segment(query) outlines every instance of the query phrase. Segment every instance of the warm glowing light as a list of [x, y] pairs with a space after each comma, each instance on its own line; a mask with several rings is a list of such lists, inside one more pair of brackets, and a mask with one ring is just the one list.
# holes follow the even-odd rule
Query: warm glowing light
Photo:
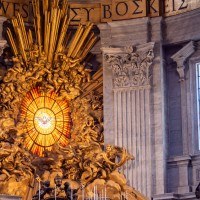
[[65, 146], [67, 145], [70, 134], [70, 117], [69, 106], [67, 102], [65, 101], [56, 100], [56, 93], [47, 94], [38, 90], [40, 89], [33, 89], [27, 94], [22, 103], [21, 108], [21, 117], [24, 121], [25, 119], [27, 136], [25, 142], [26, 147], [30, 150], [35, 154], [42, 156], [44, 149], [51, 150], [53, 145], [58, 142], [60, 145]]
[[41, 108], [43, 109], [40, 109], [35, 113], [34, 122], [35, 127], [37, 131], [43, 134], [46, 134], [47, 135], [51, 133], [55, 128], [56, 123], [56, 119], [55, 115], [51, 110], [46, 108]]

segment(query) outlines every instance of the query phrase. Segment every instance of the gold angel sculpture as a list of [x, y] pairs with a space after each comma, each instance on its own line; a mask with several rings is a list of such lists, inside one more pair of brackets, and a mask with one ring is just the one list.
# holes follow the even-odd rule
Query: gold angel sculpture
[[[107, 146], [106, 151], [103, 150], [103, 127], [102, 110], [103, 106], [102, 97], [93, 95], [93, 98], [76, 98], [82, 93], [82, 83], [89, 82], [90, 78], [89, 70], [85, 68], [85, 58], [97, 40], [97, 36], [91, 31], [93, 25], [89, 21], [85, 26], [79, 25], [72, 39], [68, 29], [70, 21], [67, 14], [68, 8], [68, 2], [65, 0], [32, 0], [34, 15], [34, 31], [28, 30], [19, 14], [12, 21], [13, 29], [7, 29], [8, 40], [13, 52], [13, 67], [9, 69], [0, 86], [0, 124], [2, 125], [0, 129], [0, 145], [3, 150], [0, 156], [0, 193], [5, 193], [19, 195], [26, 199], [27, 190], [27, 185], [32, 186], [33, 175], [38, 171], [52, 181], [54, 173], [59, 173], [66, 178], [85, 185], [86, 194], [90, 195], [91, 189], [97, 182], [103, 188], [107, 189], [109, 199], [120, 199], [120, 192], [125, 200], [125, 193], [129, 194], [129, 199], [136, 200], [147, 200], [141, 194], [133, 189], [128, 187], [125, 178], [116, 169], [121, 166], [128, 160], [134, 159], [125, 149], [113, 146]], [[83, 199], [80, 186], [78, 199]], [[71, 117], [73, 121], [73, 126], [70, 133], [71, 123]]]
[[[33, 10], [34, 12], [34, 32], [31, 29], [28, 30], [20, 14], [11, 20], [12, 21], [13, 29], [7, 29], [8, 41], [10, 45], [13, 53], [13, 67], [9, 70], [3, 79], [3, 84], [0, 85], [0, 102], [3, 108], [5, 108], [17, 114], [13, 117], [17, 119], [19, 111], [21, 105], [21, 121], [32, 121], [33, 123], [37, 124], [34, 116], [30, 117], [27, 112], [23, 112], [31, 109], [29, 107], [32, 106], [29, 101], [31, 98], [36, 99], [36, 104], [37, 104], [38, 94], [44, 94], [45, 99], [52, 98], [52, 93], [54, 93], [54, 99], [61, 108], [60, 110], [67, 106], [61, 106], [74, 99], [82, 93], [82, 83], [90, 81], [90, 75], [88, 69], [85, 69], [85, 63], [84, 60], [98, 38], [91, 30], [93, 26], [93, 24], [89, 22], [85, 25], [80, 24], [72, 38], [68, 29], [70, 21], [68, 16], [68, 2], [66, 0], [60, 1], [59, 0], [32, 0]], [[48, 131], [44, 127], [41, 129], [35, 130], [32, 125], [27, 125], [27, 135], [31, 136], [25, 141], [26, 147], [33, 152], [39, 155], [42, 155], [44, 145], [49, 151], [54, 143], [63, 140], [63, 144], [65, 143], [67, 144], [67, 140], [69, 139], [70, 120], [67, 119], [64, 133], [58, 126], [59, 123], [47, 140]], [[64, 116], [57, 116], [55, 107], [55, 112], [52, 109], [51, 105], [43, 105], [44, 111], [46, 108], [51, 109], [55, 114], [52, 114], [57, 120], [66, 121], [66, 120], [60, 120], [61, 118], [64, 119]], [[41, 106], [36, 106], [33, 112], [36, 113]], [[38, 133], [38, 130], [42, 130], [42, 132], [46, 132], [46, 135]], [[51, 104], [52, 100], [44, 103]], [[62, 134], [64, 139], [60, 138]], [[39, 88], [37, 92], [36, 88]], [[37, 143], [36, 147], [34, 144]]]
[[5, 86], [1, 88], [2, 91], [11, 90], [12, 95], [4, 102], [9, 104], [10, 108], [14, 108], [13, 102], [15, 94], [15, 90], [21, 93], [22, 97], [33, 88], [38, 85], [43, 86], [46, 92], [56, 91], [61, 99], [66, 99], [71, 100], [81, 94], [81, 84], [89, 80], [88, 73], [88, 69], [85, 69], [85, 65], [83, 61], [97, 40], [97, 36], [91, 31], [93, 24], [89, 22], [84, 26], [80, 24], [78, 27], [76, 32], [72, 38], [70, 38], [70, 33], [68, 29], [70, 21], [67, 14], [68, 6], [68, 2], [64, 0], [61, 2], [58, 0], [49, 1], [51, 0], [32, 0], [34, 15], [34, 31], [27, 30], [22, 18], [18, 13], [16, 18], [12, 19], [12, 23], [14, 31], [13, 33], [8, 27], [7, 32], [8, 40], [12, 49], [14, 66], [4, 78]]

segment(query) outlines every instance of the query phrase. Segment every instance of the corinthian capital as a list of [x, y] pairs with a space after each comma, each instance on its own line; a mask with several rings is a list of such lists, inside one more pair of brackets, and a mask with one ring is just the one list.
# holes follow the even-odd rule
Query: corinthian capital
[[113, 78], [114, 88], [129, 87], [141, 86], [145, 86], [150, 84], [150, 77], [151, 77], [149, 69], [153, 61], [154, 55], [153, 51], [154, 43], [147, 43], [147, 44], [136, 46], [129, 46], [125, 47], [119, 51], [116, 51], [116, 53], [106, 53], [104, 58], [106, 62], [110, 64], [111, 70], [112, 68]]

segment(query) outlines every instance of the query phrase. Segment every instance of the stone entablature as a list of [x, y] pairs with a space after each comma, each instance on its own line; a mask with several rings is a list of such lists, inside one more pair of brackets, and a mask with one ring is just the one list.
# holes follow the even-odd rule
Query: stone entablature
[[12, 196], [8, 195], [0, 194], [0, 200], [21, 200], [21, 197], [19, 196]]
[[[92, 0], [74, 1], [70, 0], [69, 12], [68, 12], [71, 19], [71, 24], [85, 23], [89, 21], [96, 23], [108, 22], [113, 21], [120, 20], [137, 18], [146, 17], [169, 16], [175, 15], [193, 10], [200, 7], [200, 2], [192, 0], [171, 0], [173, 1], [165, 0], [161, 1], [157, 0], [148, 1], [144, 0], [130, 0], [122, 1], [124, 0], [112, 1], [106, 1], [100, 0], [90, 1]], [[24, 1], [16, 0], [4, 0], [1, 4], [1, 15], [8, 16], [6, 17], [11, 18], [16, 15], [17, 12], [20, 12], [26, 21], [32, 22], [32, 15], [33, 17], [31, 0]]]

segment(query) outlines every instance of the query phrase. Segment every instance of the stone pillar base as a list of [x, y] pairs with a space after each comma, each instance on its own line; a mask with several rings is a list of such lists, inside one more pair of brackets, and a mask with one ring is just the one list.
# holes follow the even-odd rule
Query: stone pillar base
[[178, 188], [178, 193], [182, 194], [191, 192], [191, 187], [189, 186], [181, 186], [179, 187]]
[[8, 195], [0, 194], [0, 200], [20, 200], [23, 198], [19, 196], [12, 196]]
[[152, 199], [155, 200], [197, 200], [196, 196], [195, 198], [195, 193], [193, 192], [189, 192], [191, 193], [182, 194], [168, 193], [156, 195], [154, 195]]

